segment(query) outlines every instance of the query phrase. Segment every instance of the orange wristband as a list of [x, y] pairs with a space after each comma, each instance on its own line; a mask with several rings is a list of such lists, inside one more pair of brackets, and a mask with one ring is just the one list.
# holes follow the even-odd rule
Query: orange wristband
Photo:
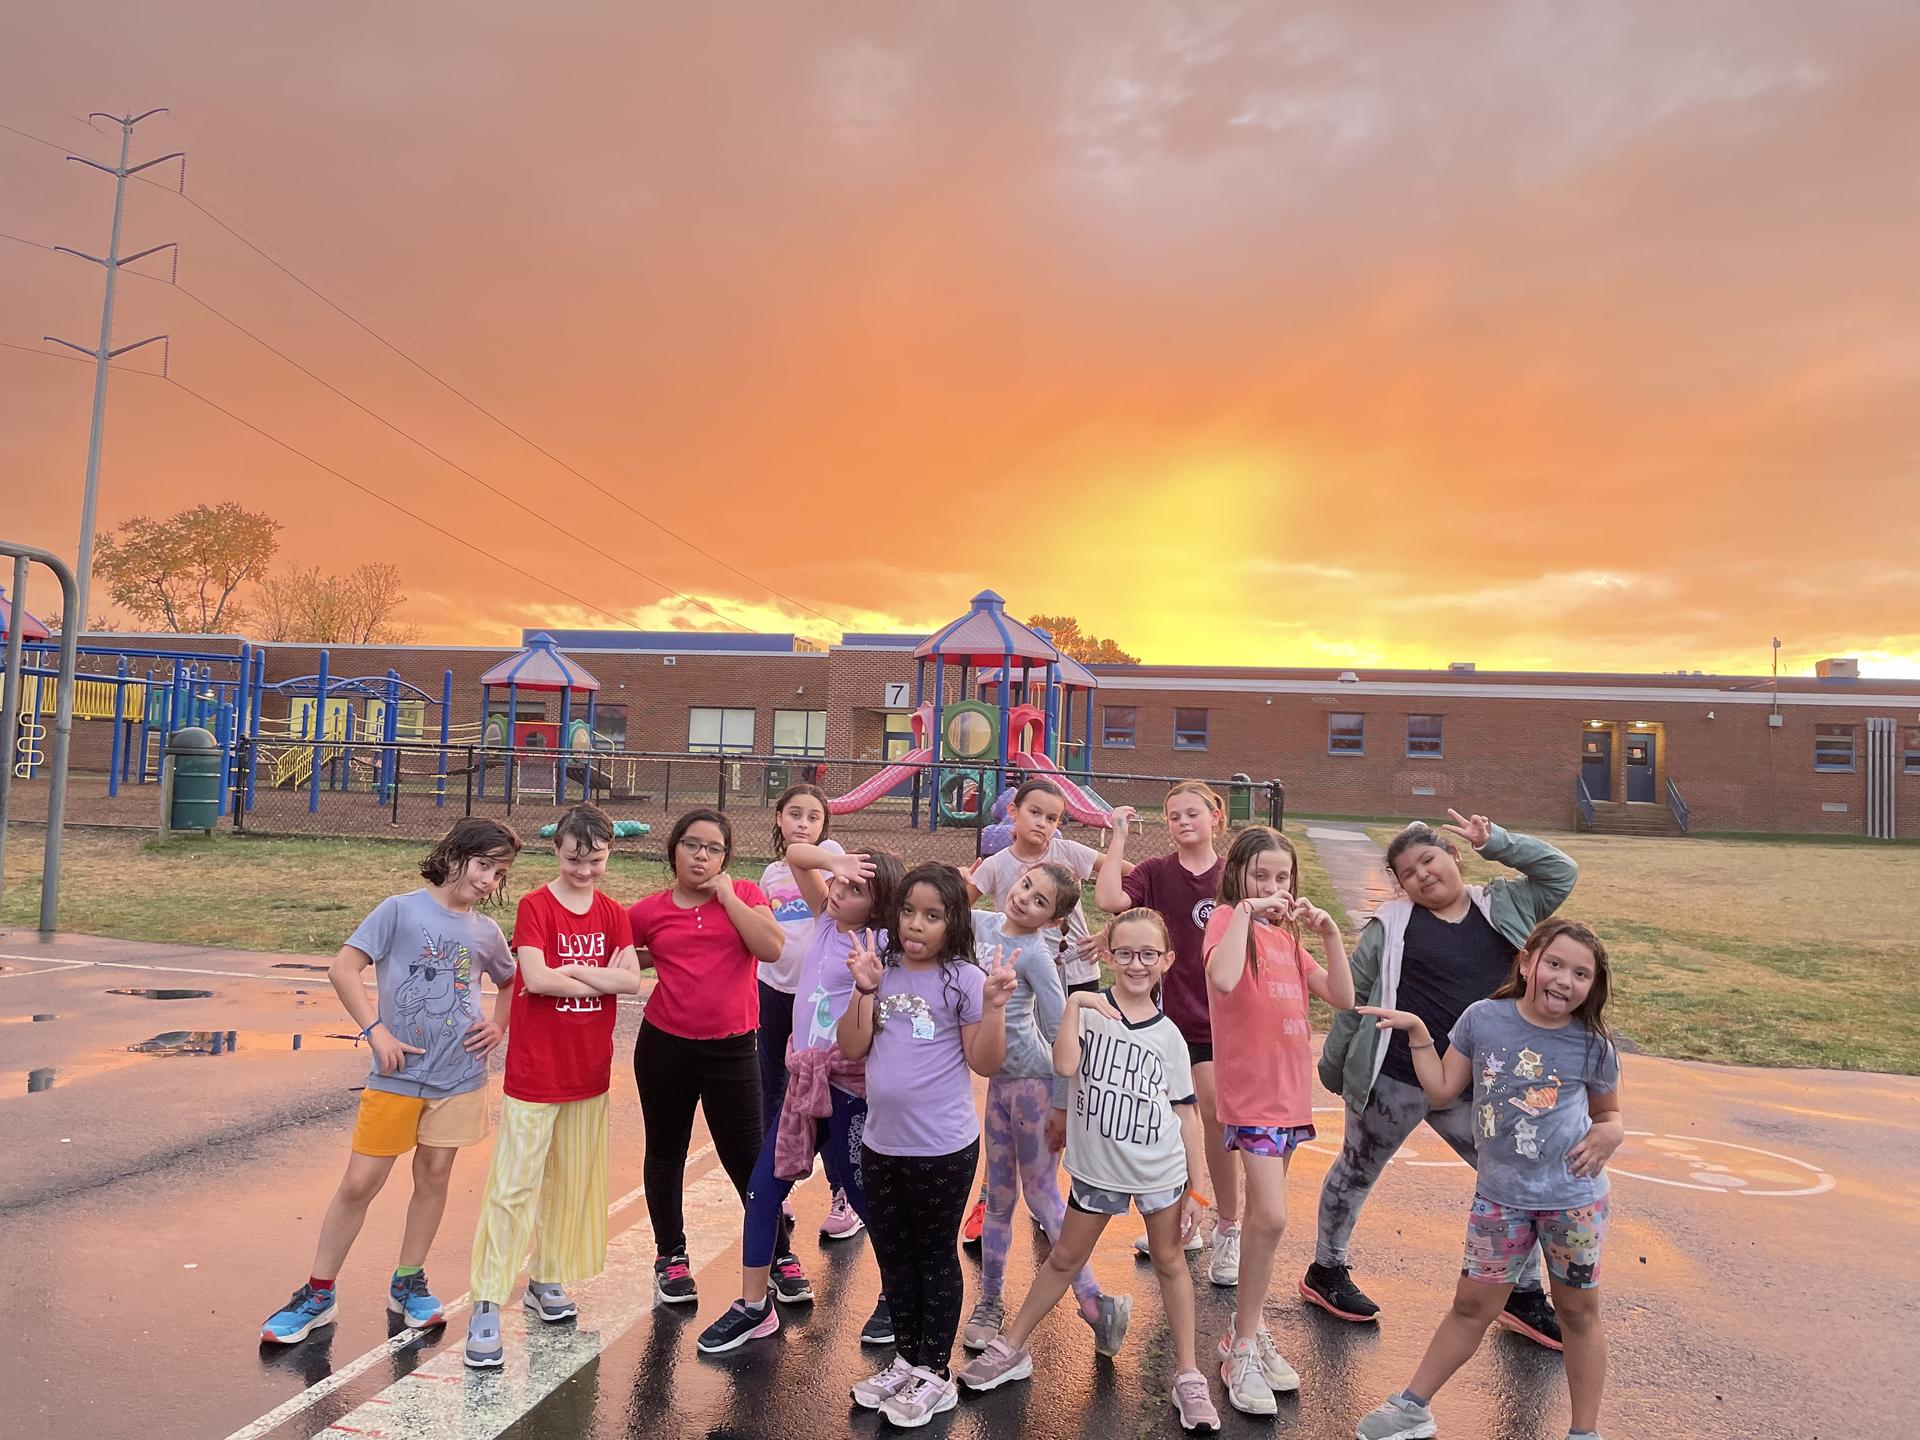
[[1186, 1193], [1187, 1197], [1204, 1209], [1211, 1208], [1211, 1203], [1205, 1196], [1194, 1190], [1190, 1189]]

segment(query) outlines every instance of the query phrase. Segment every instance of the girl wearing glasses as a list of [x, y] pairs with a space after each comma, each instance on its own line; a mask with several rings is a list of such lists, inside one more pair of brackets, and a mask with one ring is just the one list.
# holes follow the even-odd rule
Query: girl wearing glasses
[[[1298, 859], [1290, 840], [1271, 828], [1256, 825], [1240, 832], [1229, 849], [1222, 874], [1220, 902], [1208, 920], [1203, 944], [1214, 1045], [1216, 1101], [1225, 1146], [1241, 1155], [1246, 1182], [1242, 1245], [1243, 1264], [1235, 1315], [1218, 1348], [1229, 1402], [1244, 1413], [1265, 1415], [1277, 1412], [1276, 1392], [1298, 1390], [1300, 1378], [1280, 1354], [1262, 1319], [1275, 1251], [1286, 1222], [1285, 1178], [1293, 1150], [1315, 1137], [1311, 1113], [1313, 1062], [1307, 998], [1310, 993], [1339, 1011], [1353, 1008], [1355, 991], [1339, 926], [1327, 912], [1298, 896]], [[1302, 929], [1316, 934], [1327, 958], [1323, 969], [1301, 944]]]
[[1111, 990], [1071, 994], [1053, 1045], [1053, 1069], [1071, 1082], [1064, 1163], [1071, 1179], [1065, 1222], [1015, 1319], [957, 1377], [968, 1389], [982, 1392], [1032, 1375], [1028, 1338], [1070, 1287], [1111, 1218], [1136, 1207], [1144, 1217], [1175, 1359], [1171, 1397], [1184, 1430], [1217, 1431], [1221, 1424], [1196, 1358], [1193, 1284], [1185, 1260], [1184, 1239], [1197, 1230], [1205, 1199], [1191, 1187], [1203, 1173], [1202, 1140], [1188, 1047], [1178, 1028], [1160, 1008], [1160, 979], [1174, 959], [1166, 925], [1157, 912], [1142, 906], [1117, 915], [1105, 933], [1116, 976]]
[[[638, 901], [628, 912], [634, 943], [658, 977], [646, 1004], [634, 1052], [634, 1068], [645, 1132], [644, 1181], [656, 1240], [655, 1297], [666, 1304], [693, 1304], [698, 1298], [686, 1246], [682, 1191], [696, 1105], [701, 1110], [718, 1157], [744, 1202], [765, 1134], [757, 1053], [758, 963], [779, 960], [786, 936], [758, 885], [728, 875], [732, 832], [726, 816], [712, 809], [697, 809], [680, 816], [669, 833], [666, 857], [674, 880], [669, 888]], [[790, 1223], [781, 1218], [776, 1256], [790, 1258]]]

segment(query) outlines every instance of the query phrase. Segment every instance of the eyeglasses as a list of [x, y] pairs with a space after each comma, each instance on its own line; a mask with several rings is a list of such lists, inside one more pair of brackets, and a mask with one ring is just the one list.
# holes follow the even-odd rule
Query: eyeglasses
[[683, 837], [680, 842], [681, 848], [692, 857], [724, 857], [727, 848], [724, 842], [704, 842], [691, 837]]
[[1155, 948], [1134, 949], [1122, 948], [1112, 950], [1110, 953], [1116, 965], [1127, 968], [1138, 967], [1150, 967], [1157, 964], [1167, 954], [1166, 950]]

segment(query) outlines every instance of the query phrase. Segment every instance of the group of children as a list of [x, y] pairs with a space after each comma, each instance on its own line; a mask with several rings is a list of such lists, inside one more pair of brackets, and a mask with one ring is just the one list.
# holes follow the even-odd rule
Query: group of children
[[[1248, 826], [1219, 854], [1225, 808], [1204, 782], [1181, 782], [1165, 798], [1171, 851], [1131, 865], [1132, 808], [1116, 809], [1104, 855], [1061, 837], [1062, 792], [1037, 778], [1014, 795], [1012, 846], [969, 870], [841, 850], [821, 791], [795, 785], [776, 802], [774, 860], [757, 885], [730, 877], [732, 828], [716, 810], [682, 815], [666, 843], [672, 884], [625, 910], [600, 893], [613, 827], [592, 805], [567, 810], [554, 832], [559, 875], [520, 901], [511, 946], [477, 907], [502, 891], [520, 842], [495, 821], [462, 819], [420, 867], [427, 888], [383, 901], [340, 950], [329, 976], [374, 1053], [346, 1174], [323, 1222], [312, 1276], [263, 1327], [262, 1340], [292, 1344], [335, 1318], [334, 1277], [396, 1157], [412, 1148], [415, 1188], [388, 1305], [417, 1329], [445, 1323], [423, 1271], [456, 1150], [487, 1135], [486, 1058], [509, 1032], [501, 1116], [473, 1248], [466, 1364], [480, 1370], [503, 1363], [499, 1318], [532, 1242], [523, 1307], [545, 1323], [575, 1315], [567, 1287], [598, 1272], [606, 1249], [607, 1101], [617, 996], [638, 991], [643, 963], [656, 971], [634, 1051], [659, 1302], [697, 1302], [680, 1201], [696, 1107], [744, 1207], [741, 1289], [696, 1341], [702, 1353], [728, 1353], [779, 1330], [779, 1305], [814, 1298], [792, 1244], [791, 1191], [820, 1157], [833, 1192], [822, 1237], [871, 1233], [882, 1290], [861, 1342], [894, 1345], [892, 1362], [852, 1387], [854, 1403], [914, 1428], [979, 1392], [1031, 1376], [1030, 1335], [1070, 1288], [1099, 1354], [1121, 1352], [1132, 1300], [1103, 1292], [1088, 1263], [1110, 1217], [1139, 1210], [1175, 1356], [1170, 1397], [1185, 1430], [1220, 1428], [1198, 1347], [1189, 1252], [1208, 1248], [1202, 1217], [1214, 1212], [1208, 1278], [1239, 1287], [1233, 1316], [1207, 1358], [1235, 1409], [1262, 1416], [1302, 1383], [1263, 1322], [1293, 1152], [1314, 1138], [1309, 996], [1335, 1011], [1318, 1075], [1347, 1105], [1342, 1149], [1321, 1190], [1317, 1250], [1299, 1293], [1342, 1320], [1372, 1321], [1380, 1310], [1352, 1281], [1347, 1248], [1365, 1198], [1388, 1158], [1423, 1119], [1479, 1171], [1454, 1302], [1407, 1387], [1357, 1424], [1360, 1440], [1436, 1435], [1429, 1402], [1496, 1321], [1565, 1352], [1575, 1440], [1594, 1435], [1607, 1361], [1595, 1287], [1607, 1212], [1606, 1162], [1621, 1140], [1618, 1061], [1601, 1015], [1610, 983], [1604, 946], [1584, 925], [1550, 917], [1573, 887], [1571, 860], [1476, 816], [1404, 830], [1387, 854], [1400, 894], [1366, 923], [1350, 960], [1336, 919], [1300, 895], [1299, 856], [1278, 830]], [[1003, 1280], [1018, 1197], [1051, 1243], [1010, 1324]], [[1456, 840], [1522, 873], [1481, 887], [1464, 883]], [[960, 1333], [967, 1286], [957, 1242], [979, 1235], [980, 1296]], [[1112, 921], [1089, 936], [1080, 899], [1086, 878]], [[504, 988], [483, 1014], [478, 971]], [[1543, 1249], [1556, 1303], [1540, 1290]], [[956, 1337], [974, 1357], [952, 1368]], [[984, 1147], [985, 1184], [969, 1215]], [[983, 1125], [974, 1077], [987, 1078]]]

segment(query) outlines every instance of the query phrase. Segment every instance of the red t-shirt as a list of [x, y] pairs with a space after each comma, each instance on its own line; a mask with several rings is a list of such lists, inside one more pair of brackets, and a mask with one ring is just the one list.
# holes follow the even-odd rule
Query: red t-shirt
[[[678, 906], [670, 889], [643, 898], [627, 912], [635, 945], [649, 953], [658, 981], [646, 1005], [645, 1020], [654, 1027], [681, 1038], [699, 1040], [729, 1037], [756, 1030], [759, 1018], [757, 962], [718, 900], [709, 899], [694, 907]], [[749, 907], [768, 907], [767, 897], [754, 882], [733, 879], [735, 895]]]
[[1146, 859], [1123, 877], [1122, 883], [1130, 904], [1154, 908], [1165, 921], [1176, 958], [1162, 980], [1162, 1009], [1189, 1044], [1211, 1044], [1212, 1037], [1202, 944], [1204, 931], [1214, 907], [1225, 860], [1217, 859], [1210, 869], [1197, 875], [1186, 869], [1175, 852]]
[[[609, 1090], [617, 995], [553, 996], [528, 992], [523, 976], [515, 974], [503, 1089], [506, 1095], [526, 1102], [557, 1103], [595, 1097]], [[573, 963], [605, 967], [619, 950], [633, 944], [627, 915], [616, 902], [596, 891], [585, 914], [575, 914], [562, 904], [545, 884], [520, 900], [512, 940], [516, 955], [521, 947], [539, 948], [550, 967]]]
[[[1223, 995], [1208, 985], [1213, 1034], [1217, 1117], [1222, 1124], [1281, 1127], [1309, 1125], [1312, 1121], [1312, 1054], [1307, 981], [1323, 969], [1286, 929], [1256, 921], [1251, 926], [1258, 965], [1249, 960], [1234, 991]], [[1209, 957], [1233, 919], [1232, 907], [1218, 905], [1208, 921], [1202, 953]]]

